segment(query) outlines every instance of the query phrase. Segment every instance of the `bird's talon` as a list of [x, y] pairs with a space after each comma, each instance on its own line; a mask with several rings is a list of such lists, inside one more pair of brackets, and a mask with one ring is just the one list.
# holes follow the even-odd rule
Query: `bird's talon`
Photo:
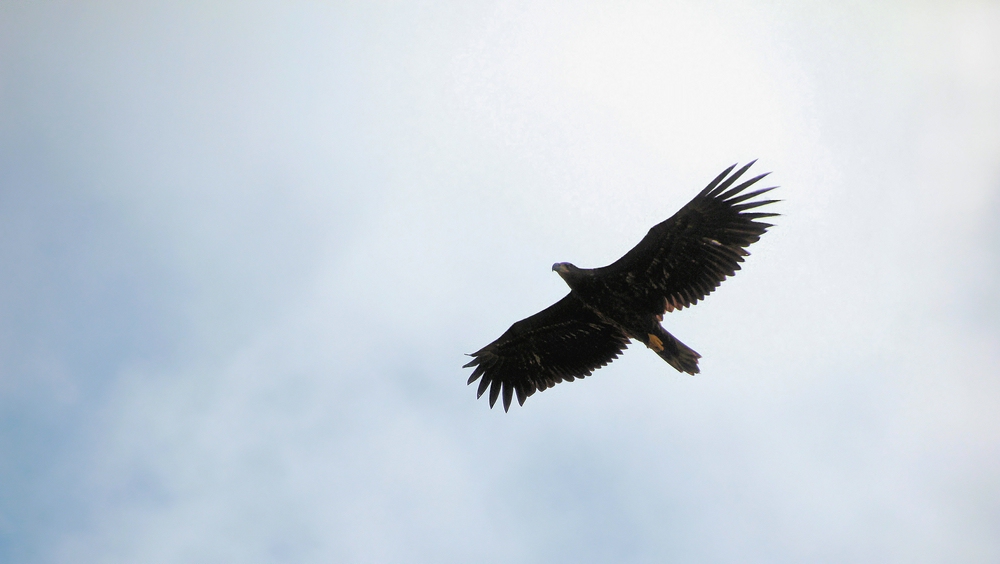
[[657, 352], [660, 352], [664, 350], [663, 344], [661, 340], [657, 336], [652, 334], [648, 334], [649, 342], [647, 346]]

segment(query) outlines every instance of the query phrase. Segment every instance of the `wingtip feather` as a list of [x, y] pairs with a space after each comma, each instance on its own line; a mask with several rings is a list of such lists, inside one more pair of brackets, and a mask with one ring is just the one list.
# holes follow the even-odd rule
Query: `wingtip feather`
[[493, 408], [499, 395], [501, 391], [502, 385], [501, 381], [495, 378], [490, 385], [490, 391], [489, 404], [491, 409]]
[[731, 205], [739, 204], [739, 203], [764, 194], [777, 188], [776, 186], [772, 186], [737, 195], [726, 200], [727, 203]]
[[715, 189], [719, 182], [721, 182], [739, 163], [735, 163], [723, 171], [707, 185], [705, 189], [698, 195], [700, 196], [704, 196], [708, 194]]
[[756, 161], [752, 161], [745, 165], [731, 175], [724, 181], [711, 191], [709, 195], [714, 198], [723, 192], [745, 173]]
[[742, 183], [720, 195], [717, 196], [718, 199], [727, 201], [734, 196], [735, 196], [750, 186], [772, 173], [770, 172], [764, 172]]
[[477, 400], [481, 398], [484, 393], [489, 386], [490, 382], [489, 378], [484, 377], [481, 381], [477, 391]]

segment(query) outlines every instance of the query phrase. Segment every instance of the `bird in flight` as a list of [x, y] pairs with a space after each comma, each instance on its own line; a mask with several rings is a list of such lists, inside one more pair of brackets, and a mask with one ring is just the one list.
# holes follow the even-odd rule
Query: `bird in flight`
[[565, 261], [552, 266], [571, 289], [569, 294], [551, 306], [512, 325], [501, 337], [471, 355], [474, 359], [463, 367], [474, 367], [468, 385], [481, 378], [476, 398], [488, 391], [491, 409], [502, 392], [504, 411], [508, 410], [515, 392], [519, 405], [527, 398], [558, 383], [585, 377], [617, 358], [633, 338], [643, 343], [678, 371], [694, 375], [699, 372], [699, 354], [675, 338], [660, 325], [664, 313], [695, 305], [740, 268], [739, 264], [749, 253], [744, 249], [756, 241], [772, 225], [757, 220], [779, 214], [750, 211], [778, 200], [753, 199], [776, 187], [744, 191], [770, 173], [761, 174], [731, 187], [756, 161], [752, 161], [730, 175], [736, 165], [730, 166], [673, 216], [650, 229], [645, 237], [621, 258], [606, 267], [585, 270]]

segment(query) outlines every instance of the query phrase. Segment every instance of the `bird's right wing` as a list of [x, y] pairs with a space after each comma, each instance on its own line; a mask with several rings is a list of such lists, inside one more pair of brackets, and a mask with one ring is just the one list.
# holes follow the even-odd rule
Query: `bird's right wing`
[[467, 383], [471, 384], [481, 377], [477, 398], [490, 388], [490, 408], [494, 405], [502, 389], [504, 410], [508, 410], [515, 391], [520, 405], [538, 390], [544, 390], [560, 382], [582, 378], [615, 359], [628, 345], [630, 339], [614, 326], [605, 322], [571, 293], [545, 310], [515, 323], [497, 340], [471, 355], [475, 358], [463, 367], [476, 367]]

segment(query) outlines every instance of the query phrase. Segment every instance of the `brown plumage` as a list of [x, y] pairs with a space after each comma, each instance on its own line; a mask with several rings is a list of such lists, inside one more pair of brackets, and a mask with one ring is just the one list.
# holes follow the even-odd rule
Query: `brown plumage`
[[558, 263], [552, 266], [572, 289], [568, 295], [545, 310], [512, 325], [500, 338], [470, 356], [475, 358], [464, 367], [475, 367], [468, 384], [480, 379], [477, 398], [489, 390], [491, 408], [502, 393], [504, 410], [508, 410], [514, 394], [522, 406], [526, 398], [557, 383], [582, 378], [617, 358], [633, 338], [645, 344], [678, 371], [696, 375], [700, 356], [661, 327], [662, 314], [693, 305], [713, 291], [724, 279], [735, 274], [748, 252], [744, 249], [758, 239], [772, 225], [756, 220], [778, 214], [747, 211], [777, 201], [754, 199], [775, 187], [743, 193], [746, 189], [768, 174], [764, 173], [731, 188], [737, 179], [751, 167], [753, 161], [730, 175], [736, 165], [729, 167], [672, 217], [650, 229], [645, 238], [617, 261], [600, 269], [581, 269], [569, 263]]

